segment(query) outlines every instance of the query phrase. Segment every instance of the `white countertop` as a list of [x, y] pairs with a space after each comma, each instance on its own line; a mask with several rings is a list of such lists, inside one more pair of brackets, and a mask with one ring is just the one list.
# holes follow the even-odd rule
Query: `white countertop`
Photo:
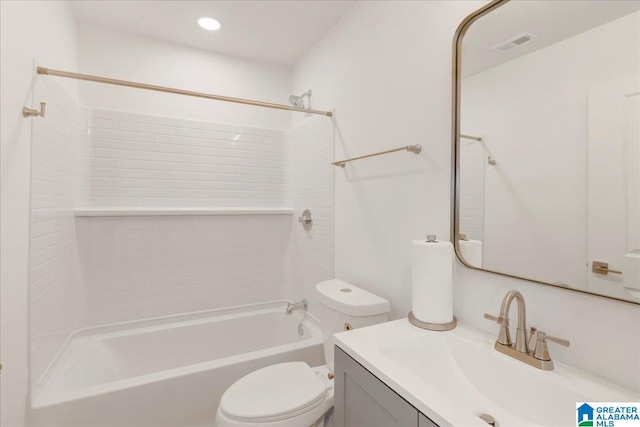
[[557, 362], [554, 371], [542, 371], [498, 352], [493, 348], [497, 334], [493, 336], [459, 323], [454, 330], [443, 332], [427, 331], [411, 325], [407, 318], [335, 334], [335, 344], [439, 426], [469, 426], [488, 427], [478, 416], [481, 412], [494, 416], [500, 426], [563, 425], [575, 425], [575, 403], [581, 401], [637, 401], [640, 397], [640, 391], [627, 389], [585, 372]]
[[[410, 324], [406, 318], [369, 327], [334, 334], [335, 344], [425, 415], [441, 427], [452, 426], [470, 426], [487, 427], [487, 424], [475, 416], [468, 415], [461, 411], [457, 411], [454, 403], [449, 401], [438, 391], [429, 387], [425, 387], [424, 382], [407, 370], [401, 368], [394, 363], [390, 363], [388, 358], [379, 351], [380, 344], [390, 345], [396, 342], [409, 340], [426, 334], [441, 333], [423, 330]], [[462, 326], [458, 323], [457, 330]]]

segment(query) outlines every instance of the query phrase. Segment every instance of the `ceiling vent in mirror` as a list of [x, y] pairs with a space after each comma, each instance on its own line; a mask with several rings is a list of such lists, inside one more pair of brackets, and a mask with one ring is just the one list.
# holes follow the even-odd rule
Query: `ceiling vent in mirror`
[[491, 48], [491, 50], [499, 54], [504, 54], [512, 50], [522, 46], [533, 42], [539, 38], [529, 33], [523, 33], [514, 37]]

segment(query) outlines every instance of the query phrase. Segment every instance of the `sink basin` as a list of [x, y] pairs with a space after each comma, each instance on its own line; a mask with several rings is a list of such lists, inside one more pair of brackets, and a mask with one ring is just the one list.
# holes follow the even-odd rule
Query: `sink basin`
[[335, 335], [336, 343], [348, 353], [427, 416], [440, 425], [487, 425], [477, 417], [483, 413], [490, 414], [500, 426], [576, 426], [576, 403], [595, 401], [639, 401], [640, 393], [611, 383], [587, 373], [556, 362], [555, 371], [542, 371], [498, 352], [493, 347], [496, 339], [462, 324], [448, 332], [425, 331], [410, 325], [405, 319]]

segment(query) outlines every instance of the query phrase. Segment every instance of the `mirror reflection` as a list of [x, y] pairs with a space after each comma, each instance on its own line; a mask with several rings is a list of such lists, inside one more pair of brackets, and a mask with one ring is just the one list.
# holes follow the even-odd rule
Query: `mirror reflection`
[[475, 267], [546, 283], [640, 303], [640, 30], [640, 1], [511, 1], [483, 16], [473, 23], [464, 37], [462, 46], [460, 106], [460, 138], [457, 145], [458, 165], [458, 245], [466, 263]]

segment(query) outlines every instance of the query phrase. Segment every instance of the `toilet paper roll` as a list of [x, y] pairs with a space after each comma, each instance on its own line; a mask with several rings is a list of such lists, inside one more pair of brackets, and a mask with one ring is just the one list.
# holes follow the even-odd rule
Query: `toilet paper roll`
[[475, 267], [482, 268], [482, 241], [476, 240], [459, 240], [459, 246], [462, 256], [467, 263]]
[[417, 320], [424, 322], [438, 324], [445, 324], [453, 321], [453, 245], [449, 242], [440, 241], [434, 242], [412, 241], [412, 311]]

